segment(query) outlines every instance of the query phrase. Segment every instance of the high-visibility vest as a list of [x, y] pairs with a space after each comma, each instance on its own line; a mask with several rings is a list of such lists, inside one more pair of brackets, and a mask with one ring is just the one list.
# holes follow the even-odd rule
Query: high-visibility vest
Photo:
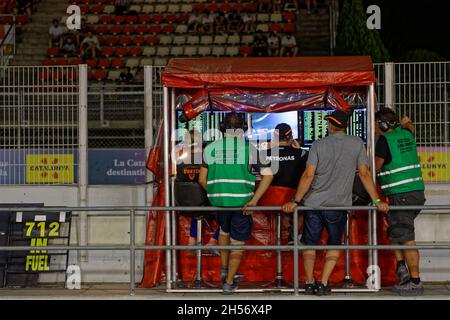
[[242, 207], [253, 198], [256, 177], [249, 172], [249, 158], [250, 152], [249, 143], [240, 138], [224, 138], [211, 143], [205, 148], [205, 161], [208, 165], [207, 186], [207, 195], [212, 206], [226, 207]]
[[425, 188], [422, 177], [422, 173], [419, 159], [418, 158], [417, 149], [413, 134], [409, 130], [405, 130], [398, 127], [391, 132], [383, 134], [388, 144], [392, 159], [390, 163], [382, 167], [380, 173], [378, 174], [380, 181], [383, 194], [390, 195], [415, 191], [424, 190]]

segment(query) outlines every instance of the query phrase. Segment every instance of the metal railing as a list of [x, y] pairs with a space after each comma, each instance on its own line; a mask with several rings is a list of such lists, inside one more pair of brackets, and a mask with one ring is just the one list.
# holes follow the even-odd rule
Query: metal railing
[[[103, 206], [101, 207], [21, 207], [0, 208], [0, 212], [71, 212], [75, 216], [81, 215], [76, 211], [87, 213], [92, 216], [130, 216], [130, 243], [126, 245], [70, 245], [66, 246], [56, 245], [39, 246], [39, 250], [124, 250], [130, 252], [130, 295], [135, 295], [135, 267], [136, 263], [135, 252], [139, 250], [165, 250], [167, 255], [173, 250], [209, 250], [212, 246], [200, 245], [177, 245], [173, 244], [159, 245], [137, 245], [135, 237], [136, 233], [136, 225], [135, 216], [145, 216], [147, 212], [154, 211], [166, 214], [166, 219], [170, 220], [171, 212], [190, 211], [194, 210], [199, 212], [212, 211], [216, 212], [242, 210], [242, 208], [194, 207], [181, 207], [169, 206], [165, 207], [155, 206], [133, 206], [113, 207]], [[450, 250], [450, 245], [440, 244], [407, 246], [397, 245], [301, 245], [295, 240], [293, 245], [246, 245], [234, 246], [230, 245], [224, 246], [218, 245], [213, 248], [220, 250], [275, 250], [292, 251], [294, 255], [293, 271], [294, 277], [293, 291], [294, 295], [299, 295], [299, 262], [298, 255], [301, 250], [382, 250], [409, 249]], [[293, 215], [293, 223], [294, 239], [298, 238], [298, 212], [310, 210], [339, 210], [372, 211], [377, 209], [373, 206], [352, 206], [348, 207], [323, 207], [317, 208], [297, 207]], [[389, 211], [414, 210], [433, 210], [433, 212], [425, 211], [421, 214], [435, 214], [435, 211], [447, 210], [446, 214], [450, 214], [450, 205], [426, 205], [422, 206], [391, 206]], [[0, 246], [0, 251], [13, 251], [36, 250], [34, 246]], [[281, 206], [248, 207], [248, 211], [281, 211]], [[172, 292], [171, 285], [170, 266], [166, 266], [168, 271], [166, 275], [167, 292]], [[128, 211], [121, 213], [117, 211]]]

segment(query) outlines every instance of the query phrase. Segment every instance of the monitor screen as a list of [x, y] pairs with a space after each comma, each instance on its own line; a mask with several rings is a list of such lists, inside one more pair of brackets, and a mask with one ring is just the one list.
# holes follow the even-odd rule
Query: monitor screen
[[251, 118], [251, 131], [247, 136], [249, 140], [271, 140], [276, 125], [282, 123], [286, 123], [290, 125], [292, 129], [294, 139], [298, 139], [298, 111], [289, 111], [291, 112], [275, 113], [252, 113]]
[[[302, 132], [302, 144], [305, 146], [309, 146], [316, 140], [326, 137], [328, 133], [327, 121], [323, 118], [327, 115], [331, 114], [334, 110], [307, 110], [302, 112], [299, 118], [300, 125]], [[366, 143], [367, 132], [366, 115], [366, 109], [355, 109], [351, 115], [349, 121], [349, 125], [346, 134], [358, 136]]]

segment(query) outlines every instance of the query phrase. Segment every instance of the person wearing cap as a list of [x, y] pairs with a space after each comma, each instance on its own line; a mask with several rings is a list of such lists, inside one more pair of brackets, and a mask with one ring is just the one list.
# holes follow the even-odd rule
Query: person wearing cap
[[[355, 173], [357, 169], [361, 180], [372, 201], [380, 211], [388, 211], [388, 204], [380, 200], [369, 167], [365, 148], [362, 140], [358, 137], [346, 134], [349, 116], [346, 112], [337, 110], [324, 118], [328, 121], [328, 136], [313, 143], [309, 153], [305, 171], [300, 180], [295, 197], [290, 201], [281, 206], [284, 212], [293, 212], [297, 206], [301, 204], [311, 208], [352, 206], [352, 190]], [[301, 242], [306, 245], [318, 245], [324, 228], [328, 231], [328, 245], [341, 245], [347, 218], [347, 211], [339, 210], [312, 210], [304, 212], [304, 229]], [[314, 276], [315, 250], [303, 250], [303, 258], [306, 277], [305, 294], [312, 295], [329, 295], [331, 290], [328, 280], [333, 271], [340, 254], [340, 250], [326, 250], [325, 261], [320, 282], [316, 283]]]
[[[422, 177], [421, 165], [418, 156], [416, 142], [414, 138], [414, 126], [410, 118], [404, 115], [400, 121], [397, 114], [389, 108], [381, 108], [376, 114], [376, 132], [379, 136], [375, 149], [375, 163], [377, 174], [383, 194], [389, 198], [389, 203], [393, 205], [422, 205], [426, 202], [424, 192], [425, 186]], [[394, 250], [397, 266], [396, 271], [399, 283], [393, 288], [401, 295], [422, 295], [425, 291], [419, 275], [419, 267], [420, 257], [418, 249]], [[389, 227], [388, 236], [392, 243], [402, 245], [415, 245], [415, 230], [414, 221], [421, 210], [403, 210], [390, 212], [387, 218]]]

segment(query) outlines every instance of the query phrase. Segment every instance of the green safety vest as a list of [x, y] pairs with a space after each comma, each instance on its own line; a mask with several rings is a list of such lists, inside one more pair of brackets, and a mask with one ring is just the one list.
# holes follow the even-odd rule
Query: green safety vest
[[249, 156], [250, 154], [249, 143], [240, 138], [225, 138], [210, 143], [205, 149], [205, 160], [208, 165], [207, 186], [207, 195], [212, 205], [222, 207], [242, 207], [253, 198], [256, 177], [249, 172]]
[[422, 176], [420, 162], [418, 158], [417, 149], [413, 134], [408, 130], [404, 130], [398, 127], [391, 132], [383, 134], [387, 141], [392, 158], [392, 161], [388, 164], [383, 166], [379, 174], [378, 175], [380, 180], [382, 192], [386, 195], [391, 195], [415, 191], [424, 190], [425, 188]]

